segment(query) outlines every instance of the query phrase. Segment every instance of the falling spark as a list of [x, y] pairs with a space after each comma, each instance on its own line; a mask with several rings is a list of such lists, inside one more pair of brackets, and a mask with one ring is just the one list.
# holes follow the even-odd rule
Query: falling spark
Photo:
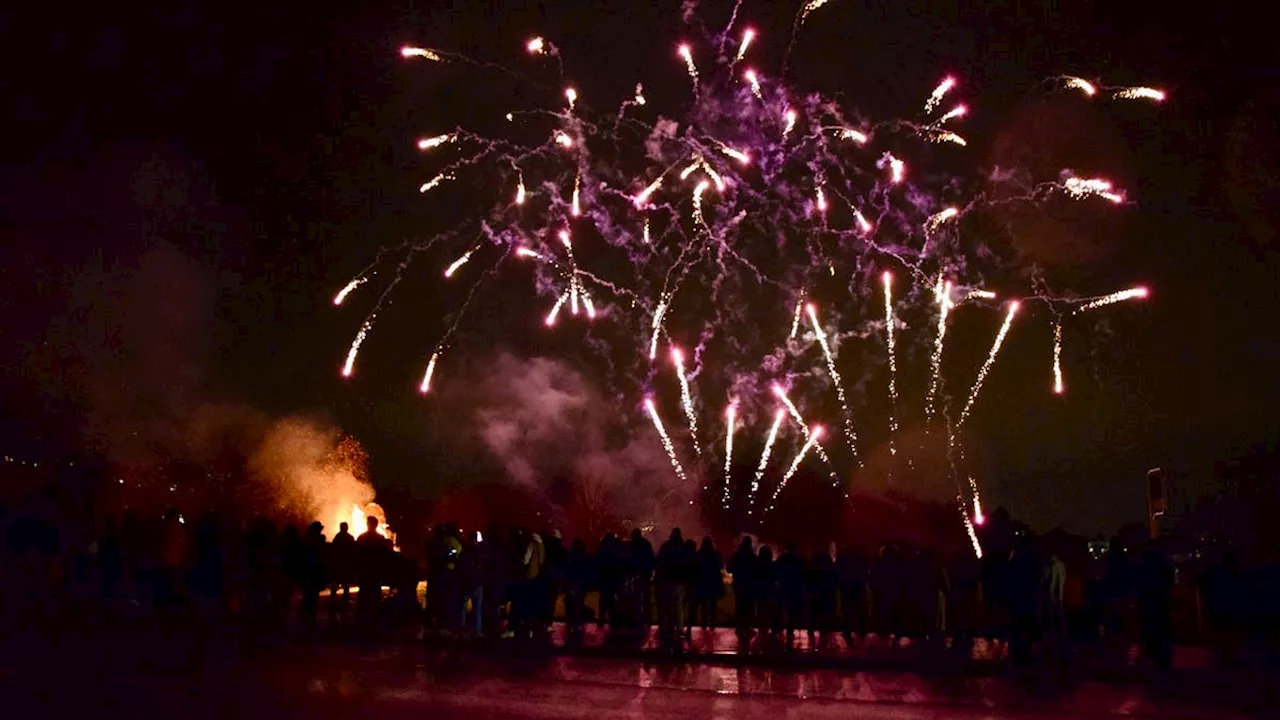
[[644, 189], [634, 198], [633, 203], [636, 208], [640, 208], [646, 205], [650, 196], [662, 186], [662, 177], [660, 176]]
[[995, 292], [979, 289], [971, 290], [966, 294], [965, 299], [966, 301], [973, 298], [988, 299], [995, 299], [997, 296]]
[[814, 448], [824, 431], [821, 425], [806, 429], [807, 439], [795, 457], [775, 489], [765, 512], [773, 510], [779, 496], [810, 450]]
[[929, 114], [935, 109], [947, 92], [949, 92], [956, 84], [956, 80], [950, 76], [946, 76], [940, 83], [931, 93], [924, 107], [925, 114]]
[[968, 478], [970, 489], [973, 495], [974, 520], [977, 525], [981, 525], [985, 523], [985, 517], [982, 510], [981, 500], [976, 479], [970, 474]]
[[[781, 385], [775, 383], [772, 387], [774, 394], [783, 404], [787, 412], [801, 430], [806, 440], [809, 440], [809, 428], [804, 419]], [[828, 466], [833, 488], [839, 488], [839, 480], [834, 471], [834, 465], [825, 451], [821, 444], [815, 444], [815, 450], [824, 463]]]
[[980, 543], [973, 524], [970, 519], [962, 497], [957, 496], [957, 502], [962, 520], [974, 551], [977, 558], [982, 559], [983, 555]]
[[935, 286], [935, 298], [939, 305], [938, 327], [933, 350], [930, 360], [931, 368], [931, 378], [926, 399], [926, 421], [932, 420], [934, 413], [934, 409], [940, 378], [940, 370], [948, 317], [952, 304], [951, 299], [952, 285], [950, 281], [943, 281], [941, 276]]
[[809, 0], [804, 7], [797, 22], [797, 29], [804, 24], [809, 14], [826, 4], [829, 0]]
[[1123, 202], [1124, 194], [1113, 191], [1113, 184], [1109, 181], [1099, 178], [1086, 179], [1074, 177], [1069, 177], [1060, 185], [1073, 199], [1082, 199], [1096, 195], [1117, 204]]
[[1160, 90], [1148, 87], [1132, 87], [1119, 90], [1113, 96], [1118, 99], [1149, 99], [1158, 102], [1163, 102], [1166, 98], [1166, 93]]
[[349, 377], [353, 374], [354, 364], [360, 348], [373, 324], [373, 317], [371, 314], [361, 326], [354, 339], [349, 349], [342, 372], [342, 377]]
[[797, 113], [792, 109], [788, 108], [784, 114], [785, 124], [782, 136], [785, 139], [794, 128], [797, 118]]
[[594, 320], [596, 316], [596, 311], [593, 303], [588, 294], [584, 291], [582, 294], [582, 302], [587, 312], [588, 318]]
[[845, 140], [851, 140], [859, 144], [865, 144], [868, 140], [868, 136], [860, 131], [848, 128], [841, 129], [840, 139]]
[[750, 156], [746, 153], [735, 149], [726, 145], [720, 144], [719, 147], [722, 153], [731, 158], [737, 161], [741, 164], [746, 165], [750, 163]]
[[576, 89], [572, 87], [568, 87], [565, 91], [565, 95], [568, 103], [568, 108], [569, 112], [572, 112], [576, 103], [577, 97]]
[[667, 302], [664, 298], [659, 304], [655, 311], [652, 322], [653, 333], [651, 338], [649, 358], [651, 362], [655, 359], [658, 339], [660, 333], [663, 316], [667, 308]]
[[516, 205], [521, 205], [525, 202], [526, 192], [522, 174], [521, 174], [518, 179], [515, 201]]
[[963, 426], [972, 409], [988, 373], [994, 362], [1008, 332], [1019, 307], [1019, 301], [1012, 301], [1009, 305], [1009, 309], [1005, 319], [998, 333], [987, 358], [978, 375], [971, 390], [966, 404], [958, 420], [957, 427]]
[[646, 409], [657, 431], [674, 470], [678, 478], [683, 481], [687, 481], [688, 479], [678, 460], [674, 447], [665, 429], [659, 416], [653, 398], [646, 398], [645, 403]]
[[576, 316], [578, 314], [579, 302], [579, 285], [575, 261], [570, 236], [567, 230], [561, 230], [559, 236], [566, 249], [569, 258], [570, 264], [573, 269], [570, 281], [570, 289], [569, 287], [571, 313]]
[[1145, 287], [1137, 287], [1109, 294], [1086, 303], [1077, 308], [1073, 314], [1077, 314], [1108, 305], [1132, 299], [1136, 299], [1147, 298], [1149, 290]]
[[859, 225], [860, 230], [864, 233], [868, 233], [873, 229], [872, 225], [859, 210], [855, 208], [854, 210], [855, 218]]
[[816, 189], [816, 207], [820, 213], [825, 213], [828, 206], [822, 187], [818, 186]]
[[444, 273], [444, 278], [449, 278], [461, 267], [468, 262], [468, 261], [477, 248], [473, 248], [465, 253], [448, 266]]
[[701, 450], [697, 435], [697, 418], [684, 365], [683, 354], [678, 347], [673, 347], [671, 355], [680, 382], [682, 403], [688, 420], [690, 433], [694, 446], [696, 454], [701, 455]]
[[530, 39], [526, 45], [526, 51], [532, 54], [544, 54], [544, 40], [541, 36]]
[[420, 57], [437, 62], [441, 62], [442, 58], [432, 50], [419, 47], [406, 46], [401, 48], [401, 56], [405, 58], [416, 57]]
[[433, 149], [447, 143], [455, 142], [457, 136], [452, 133], [447, 133], [432, 137], [420, 139], [417, 144], [418, 150], [428, 150]]
[[650, 225], [649, 219], [647, 217], [644, 222], [643, 229], [643, 241], [646, 245], [651, 244]]
[[806, 305], [806, 310], [827, 363], [828, 371], [836, 388], [838, 398], [843, 412], [845, 433], [853, 453], [857, 455], [857, 438], [852, 426], [851, 414], [845, 394], [842, 381], [836, 367], [834, 359], [825, 332], [821, 329], [816, 312], [816, 307], [811, 303]]
[[634, 93], [634, 102], [636, 105], [643, 106], [646, 104], [646, 100], [643, 94], [643, 84], [637, 83]]
[[799, 327], [801, 312], [805, 299], [803, 293], [797, 301], [793, 315], [793, 320], [790, 332], [788, 338], [790, 340], [794, 339], [797, 335]]
[[754, 514], [755, 501], [763, 475], [767, 467], [776, 438], [786, 415], [784, 410], [780, 408], [775, 411], [774, 421], [769, 430], [758, 466], [750, 488], [748, 515]]
[[725, 483], [722, 498], [722, 508], [728, 509], [731, 487], [731, 471], [733, 447], [733, 439], [735, 431], [737, 404], [731, 401], [726, 412], [727, 417], [724, 470]]
[[430, 357], [422, 380], [419, 389], [420, 393], [425, 394], [430, 391], [430, 386], [439, 354], [439, 350]]
[[1059, 322], [1055, 323], [1054, 334], [1053, 363], [1053, 369], [1054, 383], [1053, 390], [1055, 394], [1063, 394], [1065, 389], [1063, 379], [1060, 362], [1062, 339], [1062, 324]]
[[891, 170], [891, 180], [893, 184], [898, 184], [903, 181], [905, 174], [905, 163], [890, 153], [886, 153], [885, 158]]
[[704, 160], [701, 165], [703, 170], [711, 179], [719, 193], [724, 191], [725, 184], [721, 176]]
[[699, 169], [702, 165], [700, 157], [695, 156], [695, 161], [683, 169], [679, 176], [680, 180], [685, 180], [694, 172]]
[[734, 61], [735, 63], [739, 61], [743, 58], [748, 47], [754, 38], [755, 37], [755, 33], [754, 29], [748, 28], [744, 30], [738, 51]]
[[935, 124], [939, 126], [944, 124], [948, 121], [955, 118], [964, 116], [967, 112], [967, 107], [963, 105], [958, 105], [950, 111], [945, 114]]
[[529, 257], [539, 259], [541, 259], [541, 255], [535, 251], [526, 247], [520, 247], [515, 250], [517, 256], [524, 257]]
[[961, 146], [967, 146], [967, 141], [956, 133], [944, 130], [935, 130], [930, 133], [928, 138], [930, 141], [940, 143], [945, 142], [955, 144]]
[[446, 173], [441, 173], [422, 185], [420, 188], [420, 193], [425, 193], [431, 190], [446, 180], [452, 180], [454, 177]]
[[571, 148], [574, 143], [572, 138], [564, 132], [558, 132], [555, 137], [555, 142], [565, 148]]
[[698, 94], [698, 71], [693, 59], [689, 44], [683, 44], [678, 47], [678, 52], [685, 61], [688, 73], [692, 81], [695, 98]]
[[933, 215], [927, 219], [924, 225], [924, 232], [926, 239], [937, 230], [939, 226], [958, 215], [958, 209], [954, 207], [949, 207]]
[[897, 395], [896, 376], [897, 372], [896, 359], [895, 322], [893, 314], [892, 293], [892, 274], [886, 270], [883, 274], [885, 318], [890, 377], [889, 378], [889, 391], [891, 402], [889, 416], [890, 440], [889, 446], [891, 455], [896, 455], [896, 438], [898, 427], [896, 415]]
[[581, 174], [575, 176], [574, 185], [571, 198], [571, 214], [573, 217], [577, 217], [581, 215], [580, 200], [580, 188]]
[[1066, 87], [1080, 90], [1088, 96], [1093, 97], [1097, 91], [1093, 84], [1081, 78], [1073, 76], [1064, 76], [1063, 80]]
[[565, 291], [558, 299], [545, 319], [545, 325], [549, 327], [554, 326], [559, 312], [569, 296], [569, 291]]
[[709, 181], [704, 179], [698, 183], [693, 192], [694, 219], [700, 224], [705, 225], [705, 221], [702, 212], [702, 194], [712, 185]]
[[366, 282], [368, 278], [363, 275], [352, 280], [337, 293], [333, 300], [333, 305], [340, 306], [348, 295], [355, 289]]
[[758, 77], [754, 70], [749, 69], [744, 72], [744, 77], [750, 85], [752, 92], [756, 97], [756, 98], [761, 100], [763, 99]]

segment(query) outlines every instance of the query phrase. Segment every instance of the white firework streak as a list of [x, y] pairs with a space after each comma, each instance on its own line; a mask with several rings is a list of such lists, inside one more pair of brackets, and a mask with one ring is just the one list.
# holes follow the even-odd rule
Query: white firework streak
[[1062, 345], [1062, 327], [1061, 322], [1055, 323], [1054, 334], [1053, 363], [1053, 371], [1054, 383], [1053, 390], [1055, 394], [1062, 394], [1065, 390], [1060, 361]]
[[641, 208], [645, 206], [650, 196], [661, 187], [664, 177], [660, 176], [640, 192], [633, 201], [634, 207]]
[[515, 204], [520, 205], [524, 203], [526, 195], [526, 190], [523, 181], [522, 173], [518, 179], [517, 189], [515, 199]]
[[937, 121], [936, 126], [940, 126], [950, 120], [955, 118], [964, 116], [967, 112], [967, 107], [963, 105], [959, 105], [954, 108], [945, 114]]
[[[792, 402], [784, 389], [776, 383], [773, 387], [774, 394], [780, 399], [790, 416], [800, 428], [804, 436], [808, 441], [810, 430], [796, 407]], [[821, 444], [815, 444], [815, 451], [828, 467], [830, 477], [833, 487], [840, 489], [839, 479], [834, 470], [834, 465]]]
[[429, 392], [432, 379], [439, 354], [438, 349], [430, 358], [428, 363], [422, 380], [418, 391], [423, 394]]
[[889, 393], [891, 402], [890, 406], [889, 419], [890, 436], [889, 445], [891, 455], [896, 455], [896, 437], [898, 429], [898, 424], [896, 416], [897, 396], [896, 377], [897, 373], [896, 358], [895, 325], [892, 301], [892, 274], [887, 271], [883, 274], [886, 331], [888, 358], [890, 374], [889, 379]]
[[569, 297], [570, 293], [567, 289], [558, 299], [545, 319], [545, 325], [549, 327], [554, 325], [559, 312], [566, 301]]
[[724, 478], [725, 482], [722, 498], [722, 507], [727, 510], [729, 503], [731, 488], [731, 468], [733, 448], [733, 439], [735, 431], [736, 417], [736, 403], [731, 403], [727, 410], [727, 422], [725, 446]]
[[926, 115], [930, 113], [935, 109], [947, 92], [948, 92], [955, 86], [956, 82], [953, 77], [948, 76], [944, 78], [936, 88], [932, 92], [926, 102], [923, 110]]
[[755, 36], [755, 31], [749, 28], [744, 31], [734, 62], [735, 64], [743, 58], [748, 47], [754, 38]]
[[1060, 186], [1074, 199], [1084, 199], [1090, 196], [1098, 196], [1117, 204], [1122, 203], [1125, 198], [1124, 193], [1115, 191], [1111, 182], [1101, 178], [1085, 178], [1069, 177]]
[[680, 464], [673, 445], [666, 431], [658, 414], [655, 403], [652, 398], [645, 398], [645, 405], [648, 413], [660, 437], [662, 443], [668, 455], [674, 471], [679, 479], [687, 482], [688, 478]]
[[651, 244], [650, 225], [649, 219], [645, 218], [643, 226], [643, 241], [646, 245]]
[[689, 45], [683, 44], [678, 48], [678, 52], [685, 61], [688, 73], [691, 79], [695, 98], [699, 96], [699, 82], [698, 71], [693, 59]]
[[444, 273], [444, 278], [451, 278], [454, 273], [465, 264], [466, 264], [479, 246], [476, 246], [469, 250], [448, 266]]
[[958, 209], [954, 207], [949, 207], [929, 217], [924, 224], [924, 234], [927, 239], [944, 223], [951, 219], [955, 218], [959, 213]]
[[1077, 314], [1120, 302], [1132, 299], [1146, 298], [1150, 291], [1145, 287], [1137, 287], [1109, 294], [1086, 303], [1076, 309], [1072, 314]]
[[589, 319], [595, 319], [596, 315], [596, 310], [589, 296], [584, 290], [581, 297], [583, 305], [585, 308]]
[[706, 228], [706, 223], [702, 211], [702, 195], [711, 185], [710, 181], [704, 179], [698, 183], [693, 192], [693, 200], [694, 218], [695, 222]]
[[744, 72], [744, 77], [748, 82], [751, 88], [752, 92], [758, 100], [763, 100], [762, 93], [757, 74], [752, 70], [749, 69]]
[[349, 349], [342, 372], [342, 377], [349, 377], [353, 374], [354, 364], [360, 348], [373, 324], [375, 318], [372, 313], [362, 324], [354, 339]]
[[1166, 94], [1160, 90], [1148, 87], [1130, 87], [1119, 90], [1113, 96], [1118, 99], [1149, 99], [1158, 102], [1163, 102], [1166, 98]]
[[851, 414], [843, 387], [841, 378], [837, 370], [826, 335], [819, 323], [816, 313], [816, 307], [812, 304], [807, 304], [806, 309], [827, 364], [829, 374], [836, 388], [838, 399], [841, 405], [844, 416], [844, 430], [850, 445], [851, 452], [857, 457], [857, 436], [853, 429]]
[[697, 418], [683, 361], [683, 354], [679, 348], [672, 347], [672, 359], [676, 369], [681, 389], [682, 402], [688, 421], [690, 434], [696, 454], [700, 456], [701, 452], [697, 430]]
[[581, 215], [580, 200], [580, 187], [581, 175], [575, 175], [574, 185], [571, 198], [571, 214], [573, 217], [577, 217]]
[[1073, 76], [1065, 76], [1062, 78], [1066, 87], [1080, 90], [1090, 97], [1094, 96], [1097, 91], [1095, 86], [1091, 83], [1081, 78]]
[[973, 524], [969, 517], [966, 505], [962, 497], [957, 495], [957, 505], [961, 515], [962, 521], [965, 527], [977, 559], [982, 559], [983, 555], [982, 549]]
[[422, 185], [419, 189], [420, 193], [425, 193], [433, 189], [445, 181], [454, 179], [453, 176], [446, 173], [441, 173]]
[[842, 128], [839, 137], [843, 140], [851, 140], [858, 144], [864, 144], [868, 141], [868, 137], [866, 134], [854, 129], [848, 128]]
[[652, 323], [653, 332], [651, 337], [649, 358], [652, 362], [656, 357], [656, 352], [658, 340], [662, 325], [662, 320], [668, 306], [669, 298], [661, 300], [655, 311]]
[[969, 474], [968, 480], [973, 497], [973, 515], [974, 521], [978, 524], [984, 524], [985, 518], [982, 509], [980, 496], [975, 478]]
[[945, 130], [931, 130], [927, 136], [928, 140], [935, 143], [952, 143], [963, 147], [967, 146], [967, 141], [961, 136], [953, 132]]
[[780, 494], [796, 471], [811, 449], [815, 447], [822, 433], [822, 429], [819, 425], [811, 429], [806, 429], [807, 439], [778, 484], [771, 497], [765, 512], [772, 511]]
[[785, 411], [780, 408], [775, 412], [774, 421], [769, 431], [755, 475], [750, 488], [748, 514], [753, 515], [756, 498], [762, 478], [769, 461], [774, 444], [783, 421], [786, 417]]
[[803, 293], [797, 301], [793, 315], [793, 321], [788, 338], [789, 340], [793, 339], [797, 336], [800, 320], [801, 312], [804, 305], [805, 298]]
[[435, 52], [426, 48], [406, 46], [401, 48], [401, 56], [405, 58], [420, 57], [437, 62], [442, 62], [442, 58]]
[[797, 29], [805, 23], [809, 14], [825, 5], [830, 0], [809, 0], [803, 8], [797, 22]]
[[957, 429], [963, 426], [972, 409], [988, 373], [994, 362], [1008, 332], [1019, 307], [1017, 300], [1010, 303], [1007, 315], [998, 333], [987, 358], [984, 364], [980, 370], [972, 388], [967, 402], [957, 422]]
[[[931, 369], [931, 377], [926, 399], [926, 421], [932, 421], [938, 388], [940, 381], [940, 369], [949, 312], [952, 306], [951, 299], [952, 286], [950, 281], [943, 281], [941, 276], [935, 286], [935, 297], [939, 305], [938, 329], [932, 354], [930, 359]], [[929, 427], [926, 422], [926, 432]]]
[[447, 143], [455, 142], [457, 135], [450, 133], [427, 138], [420, 139], [417, 144], [418, 149], [424, 151], [433, 149]]
[[333, 300], [333, 305], [340, 306], [348, 295], [355, 289], [366, 282], [368, 278], [367, 276], [361, 276], [352, 280], [337, 293]]
[[566, 249], [570, 265], [570, 285], [569, 289], [571, 313], [576, 316], [579, 311], [579, 291], [580, 293], [578, 273], [570, 236], [567, 230], [560, 231], [560, 238]]

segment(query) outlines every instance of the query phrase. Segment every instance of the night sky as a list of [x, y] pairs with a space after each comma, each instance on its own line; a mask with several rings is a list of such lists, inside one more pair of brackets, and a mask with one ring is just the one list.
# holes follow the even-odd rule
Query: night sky
[[[509, 86], [466, 68], [405, 64], [396, 52], [403, 43], [442, 48], [513, 66], [528, 65], [522, 44], [534, 34], [554, 39], [582, 95], [614, 106], [639, 81], [670, 109], [689, 85], [673, 48], [681, 38], [680, 3], [598, 3], [619, 9], [576, 10], [588, 3], [364, 3], [356, 10], [328, 10], [323, 3], [173, 3], [154, 10], [32, 8], [0, 11], [0, 49], [5, 61], [0, 267], [6, 291], [0, 297], [0, 442], [31, 454], [146, 452], [165, 443], [152, 430], [184, 427], [196, 405], [238, 402], [270, 414], [322, 414], [360, 439], [371, 452], [376, 482], [434, 496], [446, 485], [500, 471], [456, 421], [466, 404], [433, 407], [413, 391], [439, 329], [424, 329], [442, 300], [411, 282], [382, 318], [351, 381], [337, 374], [362, 312], [330, 305], [332, 294], [386, 246], [419, 239], [433, 221], [416, 189], [429, 175], [411, 142], [435, 129], [492, 124], [511, 106], [555, 103], [554, 88], [513, 101]], [[1277, 222], [1280, 218], [1280, 94], [1264, 25], [1225, 4], [1075, 3], [1063, 10], [1025, 2], [987, 2], [932, 9], [922, 3], [833, 1], [802, 30], [789, 72], [797, 87], [823, 90], [878, 117], [911, 114], [944, 73], [959, 76], [974, 112], [964, 126], [979, 164], [996, 164], [1011, 145], [1088, 150], [1137, 200], [1086, 238], [1064, 238], [1049, 227], [1024, 239], [1021, 249], [1085, 296], [1143, 283], [1154, 293], [1145, 303], [1116, 306], [1071, 332], [1065, 354], [1068, 394], [1050, 394], [1050, 331], [1043, 322], [1015, 328], [983, 393], [970, 452], [982, 466], [987, 505], [1003, 504], [1035, 526], [1095, 533], [1143, 516], [1142, 472], [1156, 464], [1177, 468], [1188, 487], [1209, 490], [1212, 463], [1277, 439]], [[479, 317], [458, 339], [462, 361], [482, 366], [501, 352], [574, 360], [574, 350], [540, 332], [528, 283], [482, 300]], [[1107, 125], [1091, 125], [1032, 99], [1038, 82], [1059, 73], [1103, 78], [1109, 85], [1156, 85], [1171, 94], [1165, 104], [1116, 107]], [[795, 12], [792, 3], [747, 1], [740, 16], [762, 31], [752, 61], [762, 69], [779, 66]], [[958, 357], [981, 356], [989, 344], [994, 320], [980, 317], [955, 326]], [[706, 1], [700, 7], [710, 26], [723, 27], [732, 3]]]

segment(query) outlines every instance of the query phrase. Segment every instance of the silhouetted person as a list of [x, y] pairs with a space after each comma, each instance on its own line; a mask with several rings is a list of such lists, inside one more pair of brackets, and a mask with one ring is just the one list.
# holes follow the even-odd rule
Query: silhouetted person
[[674, 645], [677, 633], [683, 626], [684, 587], [681, 581], [681, 566], [686, 562], [684, 542], [680, 528], [673, 528], [669, 537], [660, 547], [657, 556], [657, 578], [659, 639], [662, 644], [669, 647]]
[[303, 627], [310, 632], [315, 629], [319, 594], [325, 585], [324, 558], [326, 550], [322, 524], [317, 521], [309, 526], [301, 542], [298, 561], [298, 573], [301, 596], [300, 613]]
[[1010, 647], [1014, 663], [1025, 664], [1030, 663], [1032, 646], [1034, 641], [1039, 582], [1041, 574], [1038, 559], [1030, 538], [1022, 534], [1010, 558], [1007, 569], [1010, 621]]
[[382, 598], [382, 582], [387, 573], [389, 563], [387, 558], [392, 552], [390, 541], [378, 534], [379, 519], [373, 515], [366, 518], [366, 531], [356, 540], [359, 590], [357, 600], [357, 613], [362, 627], [367, 630], [373, 629], [377, 622]]
[[842, 628], [848, 638], [855, 632], [862, 634], [867, 633], [868, 625], [866, 616], [867, 602], [867, 587], [868, 575], [867, 564], [863, 556], [849, 547], [839, 548], [835, 569], [843, 624]]
[[507, 601], [507, 586], [510, 562], [506, 544], [506, 539], [495, 526], [490, 526], [477, 546], [479, 555], [483, 587], [481, 629], [481, 634], [497, 635], [500, 630], [500, 609]]
[[1173, 582], [1173, 570], [1158, 547], [1152, 546], [1145, 551], [1138, 577], [1138, 599], [1141, 624], [1145, 653], [1161, 669], [1169, 669], [1172, 657], [1170, 606], [1170, 593]]
[[639, 527], [632, 530], [629, 552], [630, 570], [633, 585], [635, 608], [635, 622], [637, 628], [644, 630], [648, 628], [651, 616], [652, 588], [652, 578], [655, 567], [655, 556], [652, 544], [644, 537]]
[[796, 629], [805, 627], [804, 610], [806, 595], [805, 581], [806, 569], [804, 561], [796, 544], [792, 543], [779, 557], [775, 564], [781, 617], [781, 626], [785, 628], [788, 640], [792, 640]]
[[591, 559], [588, 554], [585, 542], [580, 538], [574, 538], [564, 563], [563, 576], [565, 587], [565, 610], [566, 620], [570, 633], [575, 636], [581, 633], [584, 617], [584, 600], [592, 575]]
[[596, 622], [601, 625], [607, 622], [613, 627], [617, 627], [617, 599], [621, 584], [622, 572], [620, 565], [620, 542], [612, 532], [606, 532], [600, 542], [596, 559], [599, 614]]
[[772, 549], [762, 545], [756, 558], [752, 575], [753, 584], [751, 593], [755, 601], [756, 622], [760, 631], [769, 634], [777, 634], [779, 627], [779, 621], [776, 572]]
[[722, 572], [724, 564], [711, 538], [708, 536], [703, 539], [696, 555], [697, 571], [697, 578], [694, 590], [695, 612], [694, 622], [699, 622], [702, 628], [709, 630], [716, 625], [716, 609], [718, 601], [724, 594], [724, 586]]
[[735, 605], [735, 625], [740, 636], [747, 634], [753, 626], [755, 601], [754, 591], [757, 558], [750, 536], [744, 536], [729, 561], [727, 569], [731, 576]]
[[340, 522], [339, 532], [335, 534], [329, 547], [328, 576], [331, 591], [330, 598], [330, 613], [334, 613], [338, 606], [337, 602], [338, 592], [342, 590], [342, 600], [344, 608], [349, 602], [351, 586], [355, 569], [356, 554], [355, 539], [349, 531], [348, 522]]
[[835, 613], [835, 542], [827, 549], [815, 550], [811, 555], [807, 569], [806, 585], [809, 601], [809, 614], [808, 631], [811, 638], [819, 630], [827, 631], [833, 628], [833, 620]]

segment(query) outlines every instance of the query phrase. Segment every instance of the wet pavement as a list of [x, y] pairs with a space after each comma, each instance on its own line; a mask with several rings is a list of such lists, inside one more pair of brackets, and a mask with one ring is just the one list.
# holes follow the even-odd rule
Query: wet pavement
[[[187, 631], [157, 628], [144, 633], [63, 639], [11, 655], [0, 666], [0, 705], [9, 717], [268, 718], [385, 718], [412, 717], [579, 718], [809, 717], [898, 718], [1160, 717], [1165, 719], [1258, 717], [1274, 706], [1268, 684], [1175, 673], [1138, 682], [1101, 682], [1043, 668], [1019, 674], [1006, 667], [986, 673], [935, 673], [886, 669], [794, 667], [787, 663], [718, 663], [717, 656], [577, 655], [548, 651], [548, 647], [505, 643], [489, 649], [437, 643], [252, 642], [232, 632], [193, 635]], [[720, 635], [704, 639], [714, 650]]]

